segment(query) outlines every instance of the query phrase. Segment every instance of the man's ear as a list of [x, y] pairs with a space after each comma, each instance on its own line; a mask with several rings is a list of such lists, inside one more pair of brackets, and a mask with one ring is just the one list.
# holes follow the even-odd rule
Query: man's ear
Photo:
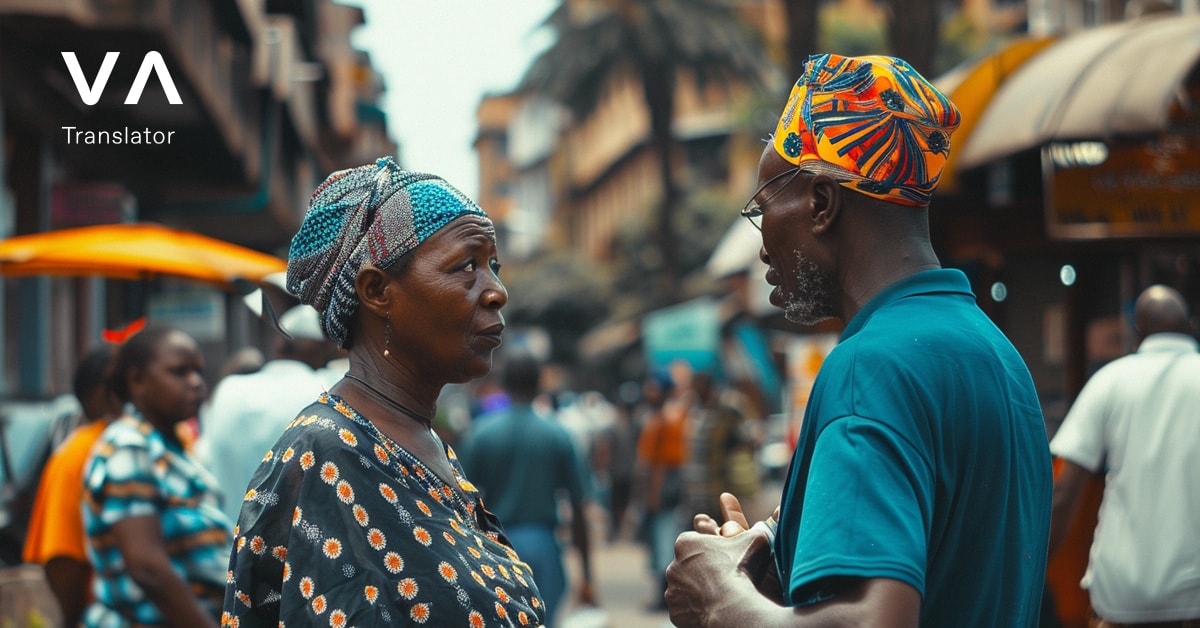
[[830, 176], [823, 174], [817, 174], [811, 184], [812, 211], [813, 233], [818, 235], [826, 233], [833, 228], [839, 217], [843, 202], [843, 188]]
[[355, 289], [359, 299], [360, 307], [378, 316], [383, 317], [387, 316], [390, 305], [390, 295], [387, 287], [391, 284], [390, 278], [385, 271], [373, 265], [365, 265], [359, 271], [355, 279]]

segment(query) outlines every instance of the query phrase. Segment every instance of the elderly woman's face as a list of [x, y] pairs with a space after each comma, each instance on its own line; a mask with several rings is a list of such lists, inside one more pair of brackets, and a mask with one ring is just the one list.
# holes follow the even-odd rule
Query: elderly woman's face
[[498, 276], [499, 267], [494, 228], [488, 219], [468, 215], [456, 220], [433, 235], [412, 252], [413, 258], [407, 269], [394, 279], [391, 288], [401, 292], [391, 312], [390, 348], [399, 360], [412, 360], [415, 372], [423, 372], [447, 382], [462, 382], [485, 375], [490, 371], [493, 352], [501, 343], [504, 320], [500, 311], [507, 301], [507, 291]]

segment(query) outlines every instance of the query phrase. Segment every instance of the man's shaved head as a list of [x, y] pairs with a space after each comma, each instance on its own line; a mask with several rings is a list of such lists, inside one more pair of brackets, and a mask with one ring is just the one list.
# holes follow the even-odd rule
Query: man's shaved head
[[1134, 313], [1134, 324], [1139, 334], [1144, 337], [1157, 333], [1169, 332], [1191, 334], [1187, 303], [1179, 292], [1167, 286], [1156, 284], [1145, 289], [1137, 300]]

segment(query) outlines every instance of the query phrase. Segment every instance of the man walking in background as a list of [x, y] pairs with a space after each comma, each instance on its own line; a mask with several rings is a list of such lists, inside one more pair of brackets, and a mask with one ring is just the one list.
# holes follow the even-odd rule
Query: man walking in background
[[502, 383], [512, 402], [508, 407], [476, 419], [459, 453], [462, 466], [481, 492], [487, 508], [499, 518], [514, 549], [530, 567], [546, 605], [547, 626], [556, 626], [555, 615], [567, 590], [567, 576], [557, 536], [559, 498], [564, 498], [570, 503], [572, 540], [579, 552], [583, 579], [579, 592], [579, 602], [592, 607], [596, 602], [593, 590], [589, 533], [585, 510], [583, 467], [571, 436], [564, 427], [548, 417], [539, 416], [531, 406], [540, 391], [541, 364], [533, 355], [523, 351], [512, 351], [505, 357]]
[[1050, 551], [1057, 549], [1076, 510], [1083, 487], [1092, 475], [1104, 474], [1106, 481], [1097, 525], [1082, 586], [1087, 589], [1096, 617], [1092, 625], [1107, 628], [1147, 624], [1163, 628], [1200, 626], [1200, 491], [1200, 353], [1189, 323], [1188, 308], [1182, 296], [1172, 288], [1156, 284], [1143, 291], [1135, 304], [1134, 323], [1140, 342], [1135, 353], [1116, 360], [1101, 368], [1082, 389], [1051, 443], [1051, 452], [1064, 460], [1055, 485]]

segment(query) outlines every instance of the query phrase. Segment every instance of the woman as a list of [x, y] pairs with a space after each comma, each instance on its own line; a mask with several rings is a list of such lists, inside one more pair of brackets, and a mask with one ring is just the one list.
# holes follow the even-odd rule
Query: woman
[[347, 375], [292, 421], [251, 481], [238, 522], [222, 622], [241, 626], [360, 625], [504, 626], [541, 625], [544, 608], [529, 570], [512, 549], [495, 517], [486, 511], [474, 486], [466, 480], [454, 453], [430, 428], [442, 386], [487, 375], [504, 326], [500, 311], [508, 296], [499, 278], [494, 226], [479, 207], [438, 176], [402, 171], [391, 158], [381, 158], [376, 164], [333, 173], [315, 192], [289, 255], [288, 289], [320, 312], [323, 332], [348, 351], [350, 366]]
[[95, 600], [86, 610], [83, 623], [88, 626], [217, 626], [225, 581], [225, 564], [230, 548], [229, 522], [221, 512], [215, 481], [185, 450], [177, 435], [177, 425], [195, 416], [207, 390], [202, 375], [204, 364], [196, 343], [188, 334], [170, 327], [150, 325], [122, 344], [113, 362], [113, 389], [120, 400], [132, 404], [136, 412], [113, 421], [99, 438], [85, 472], [84, 522], [88, 537], [88, 555], [96, 570], [94, 585]]

